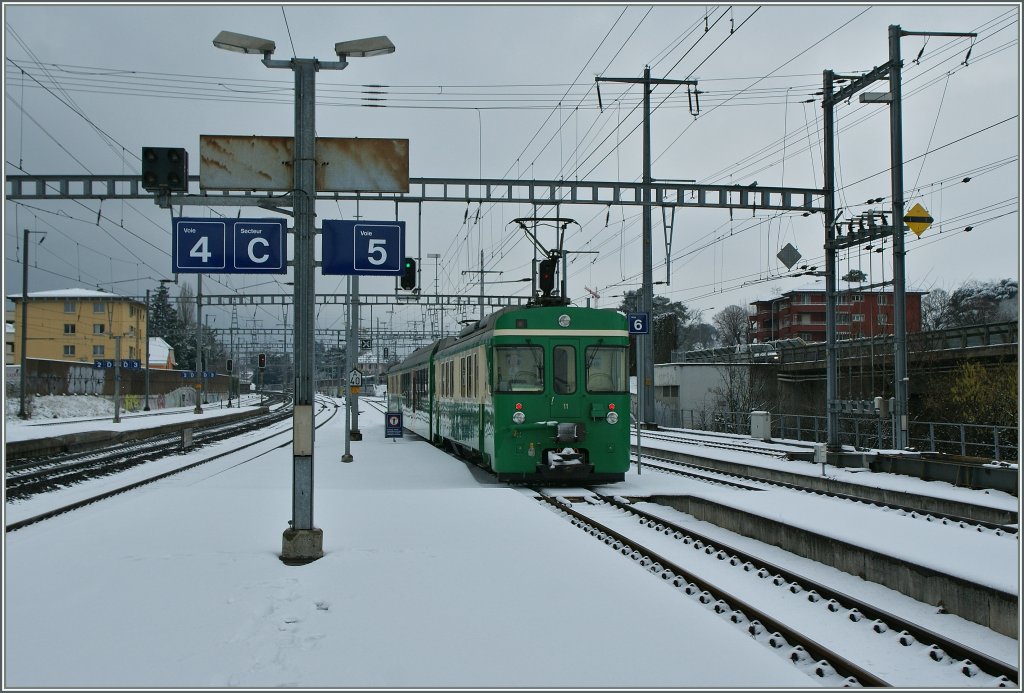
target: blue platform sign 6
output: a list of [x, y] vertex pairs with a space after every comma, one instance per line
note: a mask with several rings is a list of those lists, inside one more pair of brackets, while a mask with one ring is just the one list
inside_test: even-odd
[[322, 227], [322, 271], [324, 275], [353, 275], [400, 276], [403, 272], [405, 221], [390, 221], [324, 220]]
[[630, 334], [649, 334], [649, 313], [627, 313], [628, 330]]
[[218, 220], [178, 217], [172, 219], [172, 271], [176, 273], [286, 273], [285, 230], [284, 221], [277, 219], [250, 219]]

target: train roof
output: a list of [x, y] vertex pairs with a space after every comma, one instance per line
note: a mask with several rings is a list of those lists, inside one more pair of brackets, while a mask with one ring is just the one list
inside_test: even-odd
[[518, 329], [522, 327], [516, 321], [525, 319], [533, 329], [558, 329], [557, 318], [564, 314], [569, 315], [577, 329], [621, 329], [624, 337], [627, 333], [624, 314], [614, 308], [595, 308], [579, 306], [553, 305], [527, 305], [525, 306], [507, 306], [467, 325], [457, 336], [445, 338], [416, 350], [389, 371], [404, 370], [428, 361], [434, 354], [496, 328], [501, 329]]

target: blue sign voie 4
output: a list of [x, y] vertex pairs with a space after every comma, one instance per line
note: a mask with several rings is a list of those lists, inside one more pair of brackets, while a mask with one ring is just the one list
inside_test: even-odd
[[322, 225], [322, 271], [324, 275], [401, 275], [403, 272], [405, 221], [397, 221], [325, 220]]
[[287, 270], [285, 238], [286, 230], [284, 221], [279, 219], [222, 219], [175, 217], [172, 221], [172, 272], [177, 273], [246, 273], [285, 274]]

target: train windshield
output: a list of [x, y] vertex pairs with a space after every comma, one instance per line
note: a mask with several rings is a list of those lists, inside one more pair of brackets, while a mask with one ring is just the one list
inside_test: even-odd
[[544, 359], [543, 350], [540, 346], [496, 346], [494, 352], [494, 392], [539, 392], [543, 390]]
[[586, 350], [585, 360], [586, 364], [586, 387], [589, 392], [626, 392], [628, 379], [626, 364], [627, 356], [627, 348], [623, 346], [589, 346]]

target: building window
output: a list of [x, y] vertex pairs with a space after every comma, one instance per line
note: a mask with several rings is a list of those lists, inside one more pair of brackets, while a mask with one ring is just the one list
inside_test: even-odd
[[864, 315], [862, 314], [856, 313], [858, 314], [852, 314], [852, 321], [855, 322], [864, 322]]
[[99, 324], [93, 324], [93, 334], [100, 335], [105, 333], [105, 325], [101, 323]]
[[888, 295], [884, 294], [879, 294], [877, 297], [877, 305], [889, 305], [889, 299]]
[[106, 313], [106, 304], [102, 302], [93, 302], [93, 313]]
[[842, 305], [843, 304], [850, 304], [851, 300], [849, 294], [840, 294], [838, 297], [837, 303]]
[[135, 335], [135, 327], [133, 326], [129, 326], [128, 331], [128, 336], [130, 337], [134, 337]]
[[135, 359], [136, 355], [136, 350], [134, 346], [130, 346], [129, 349], [129, 358], [131, 359]]
[[76, 324], [64, 324], [64, 334], [66, 335], [75, 334], [76, 330]]
[[879, 325], [883, 325], [887, 324], [888, 320], [888, 316], [884, 314], [878, 314], [877, 317], [877, 322]]
[[863, 300], [863, 294], [857, 293], [856, 293], [851, 296], [853, 302], [862, 302]]
[[850, 325], [850, 314], [846, 313], [836, 313], [836, 321], [837, 325], [843, 324]]
[[76, 313], [76, 303], [73, 301], [64, 301], [64, 313]]
[[63, 345], [63, 356], [75, 356], [75, 345]]
[[104, 345], [93, 345], [92, 352], [93, 356], [104, 357], [105, 349]]

